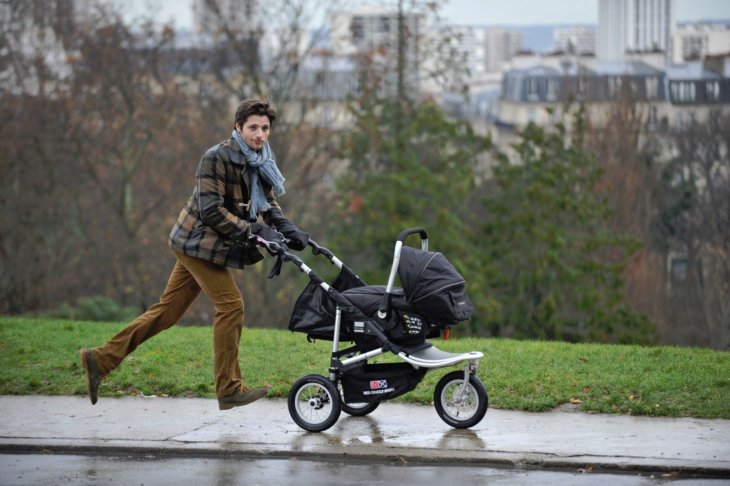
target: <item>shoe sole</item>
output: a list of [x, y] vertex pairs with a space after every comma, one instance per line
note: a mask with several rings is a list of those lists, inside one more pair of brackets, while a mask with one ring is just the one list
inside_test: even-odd
[[269, 390], [265, 390], [263, 394], [258, 395], [254, 395], [249, 399], [245, 401], [232, 403], [219, 403], [219, 410], [229, 410], [236, 407], [243, 406], [247, 405], [253, 402], [265, 397]]

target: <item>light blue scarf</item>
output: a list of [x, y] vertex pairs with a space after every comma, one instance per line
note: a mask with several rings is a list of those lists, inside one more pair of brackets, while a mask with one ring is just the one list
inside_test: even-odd
[[231, 136], [237, 141], [251, 170], [251, 184], [250, 193], [251, 197], [250, 214], [250, 220], [255, 221], [259, 213], [266, 211], [271, 207], [266, 198], [261, 181], [262, 179], [272, 186], [275, 196], [282, 195], [285, 193], [284, 185], [285, 179], [281, 173], [272, 157], [271, 150], [267, 140], [260, 151], [256, 151], [250, 148], [241, 137], [239, 133], [234, 129]]

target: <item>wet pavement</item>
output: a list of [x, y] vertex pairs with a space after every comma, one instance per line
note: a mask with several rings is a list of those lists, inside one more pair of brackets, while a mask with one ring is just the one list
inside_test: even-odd
[[265, 459], [245, 458], [168, 458], [147, 454], [142, 457], [133, 455], [0, 454], [0, 483], [4, 486], [56, 486], [60, 484], [85, 485], [113, 484], [130, 485], [178, 486], [211, 484], [224, 486], [235, 485], [336, 485], [399, 486], [423, 486], [453, 484], [461, 486], [534, 486], [660, 486], [671, 482], [673, 486], [725, 486], [726, 480], [675, 474], [577, 472], [542, 468], [490, 467], [482, 465], [463, 465], [453, 466], [400, 463], [366, 463], [345, 461], [317, 461], [292, 458]]
[[367, 417], [350, 417], [343, 413], [333, 428], [321, 433], [309, 433], [299, 428], [290, 417], [285, 399], [266, 399], [228, 411], [218, 411], [216, 400], [145, 397], [103, 398], [93, 407], [86, 397], [0, 396], [0, 454], [41, 452], [72, 455], [117, 454], [153, 455], [171, 458], [235, 458], [362, 462], [394, 462], [410, 464], [561, 468], [574, 470], [701, 474], [711, 477], [730, 478], [730, 420], [710, 420], [687, 418], [654, 418], [580, 413], [570, 409], [539, 414], [490, 409], [483, 420], [472, 429], [456, 430], [443, 423], [433, 407], [386, 402]]

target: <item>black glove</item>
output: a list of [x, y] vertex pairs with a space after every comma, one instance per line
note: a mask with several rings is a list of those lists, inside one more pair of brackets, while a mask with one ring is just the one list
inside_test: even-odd
[[291, 223], [291, 228], [288, 228], [284, 231], [281, 232], [288, 241], [288, 246], [294, 250], [301, 251], [305, 249], [309, 241], [309, 234], [302, 231], [292, 224]]
[[283, 235], [274, 229], [264, 224], [256, 223], [251, 223], [251, 233], [264, 239], [267, 241], [275, 243], [280, 247], [278, 248], [272, 248], [268, 245], [264, 246], [271, 256], [275, 256], [279, 255], [283, 252], [289, 251], [289, 249], [284, 242], [284, 235]]
[[276, 208], [271, 208], [265, 215], [265, 221], [278, 230], [289, 241], [288, 244], [290, 248], [298, 251], [304, 250], [308, 244], [309, 238], [309, 234], [302, 231], [298, 228], [281, 213], [280, 209]]
[[[256, 235], [267, 241], [276, 243], [286, 251], [287, 247], [284, 242], [284, 236], [280, 233], [267, 225], [258, 223], [250, 223], [250, 233]], [[271, 251], [267, 246], [267, 250], [271, 253]]]

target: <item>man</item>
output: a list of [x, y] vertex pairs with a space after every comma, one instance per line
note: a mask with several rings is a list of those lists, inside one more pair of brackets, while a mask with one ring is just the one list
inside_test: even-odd
[[[171, 232], [169, 240], [176, 262], [160, 300], [101, 347], [80, 350], [82, 363], [86, 371], [88, 391], [92, 404], [96, 403], [101, 379], [120, 365], [124, 358], [146, 340], [177, 323], [201, 290], [213, 301], [215, 308], [213, 327], [215, 384], [220, 409], [224, 410], [248, 404], [265, 396], [268, 388], [249, 389], [243, 381], [238, 359], [244, 308], [242, 296], [228, 268], [242, 268], [264, 259], [257, 247], [248, 241], [251, 234], [282, 244], [285, 237], [290, 248], [303, 251], [308, 242], [308, 236], [284, 217], [275, 197], [284, 193], [284, 179], [274, 162], [267, 138], [278, 114], [267, 102], [249, 98], [240, 104], [235, 115], [234, 129], [229, 139], [209, 149], [199, 163], [195, 178], [195, 187]], [[266, 224], [256, 222], [260, 214]]]

